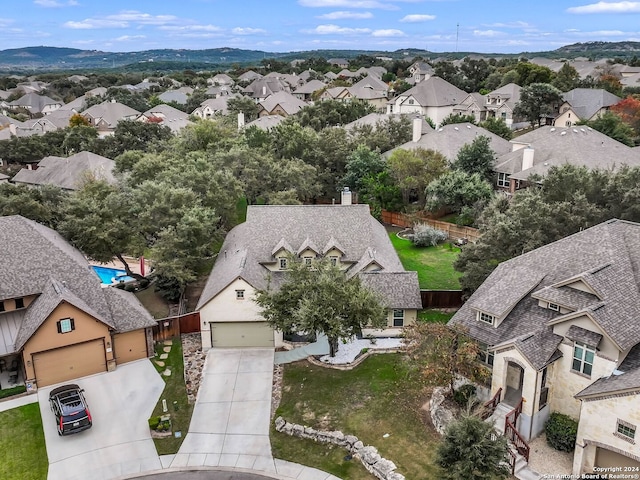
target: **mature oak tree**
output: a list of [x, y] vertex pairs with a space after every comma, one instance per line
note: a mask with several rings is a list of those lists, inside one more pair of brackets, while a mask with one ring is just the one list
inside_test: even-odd
[[256, 301], [261, 308], [263, 317], [273, 326], [282, 331], [309, 334], [318, 332], [323, 333], [329, 338], [330, 356], [335, 356], [338, 349], [339, 340], [351, 338], [358, 333], [366, 326], [381, 328], [385, 326], [387, 321], [387, 311], [376, 294], [362, 285], [359, 276], [349, 277], [338, 267], [326, 260], [314, 261], [310, 267], [292, 256], [288, 260], [288, 271], [276, 275], [286, 275], [279, 289], [274, 289], [270, 284], [266, 289], [257, 291]]

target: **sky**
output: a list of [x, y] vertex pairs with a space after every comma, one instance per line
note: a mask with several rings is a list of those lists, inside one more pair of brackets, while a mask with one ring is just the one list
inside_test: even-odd
[[116, 52], [165, 48], [180, 49], [201, 49], [225, 47], [281, 52], [327, 49], [347, 49], [392, 51], [408, 48], [426, 49], [433, 52], [469, 51], [483, 53], [514, 53], [552, 50], [575, 42], [640, 40], [640, 1], [546, 0], [216, 0], [0, 0], [0, 49], [44, 45]]

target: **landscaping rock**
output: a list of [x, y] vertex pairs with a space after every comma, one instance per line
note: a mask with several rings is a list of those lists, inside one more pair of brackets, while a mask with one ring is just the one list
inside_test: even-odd
[[173, 342], [172, 340], [166, 340], [162, 343], [166, 346], [170, 346], [168, 347], [172, 346]]
[[168, 347], [163, 347], [163, 351], [166, 353], [169, 353], [171, 350], [171, 346], [166, 346]]
[[164, 354], [161, 354], [159, 358], [162, 360], [166, 360], [168, 358], [168, 354], [166, 353], [162, 353]]
[[371, 446], [366, 446], [356, 437], [352, 435], [346, 435], [340, 431], [322, 431], [296, 424], [289, 423], [280, 416], [275, 419], [275, 424], [276, 430], [290, 435], [304, 438], [308, 438], [321, 443], [328, 443], [346, 448], [356, 458], [360, 459], [364, 467], [377, 478], [381, 480], [404, 480], [405, 476], [395, 472], [396, 466], [392, 461], [382, 458], [375, 447]]
[[438, 387], [434, 389], [429, 405], [431, 419], [435, 429], [439, 434], [443, 435], [448, 425], [454, 420], [454, 416], [453, 412], [444, 407], [443, 404], [445, 400], [445, 395], [448, 389], [444, 387]]
[[161, 374], [168, 377], [169, 376], [171, 376], [171, 372], [172, 373], [170, 369], [167, 369]]
[[160, 367], [164, 367], [165, 366], [165, 362], [161, 361], [155, 361], [155, 364]]
[[202, 350], [200, 333], [195, 333], [183, 334], [181, 337], [183, 352], [185, 382], [187, 390], [188, 401], [191, 404], [195, 403], [202, 376], [202, 372], [206, 358], [206, 354]]

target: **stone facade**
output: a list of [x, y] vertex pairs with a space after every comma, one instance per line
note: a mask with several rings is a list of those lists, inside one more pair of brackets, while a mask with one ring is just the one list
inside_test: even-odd
[[282, 417], [278, 417], [275, 421], [276, 431], [290, 435], [313, 440], [322, 443], [328, 443], [345, 448], [354, 458], [358, 458], [366, 469], [377, 478], [381, 480], [405, 480], [404, 476], [396, 472], [396, 466], [392, 461], [382, 458], [375, 447], [371, 446], [366, 446], [356, 437], [352, 435], [346, 435], [339, 431], [322, 431], [285, 421]]

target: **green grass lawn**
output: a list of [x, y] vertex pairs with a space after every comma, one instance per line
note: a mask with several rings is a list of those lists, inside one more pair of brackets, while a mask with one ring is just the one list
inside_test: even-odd
[[[355, 435], [367, 445], [375, 446], [382, 456], [394, 462], [398, 468], [398, 472], [413, 480], [430, 480], [439, 477], [439, 469], [434, 463], [434, 450], [439, 438], [420, 408], [427, 400], [418, 372], [410, 368], [402, 354], [384, 354], [370, 357], [352, 371], [342, 371], [319, 367], [303, 362], [286, 365], [284, 371], [282, 402], [276, 413], [289, 421], [325, 430], [339, 430], [346, 434]], [[288, 436], [272, 430], [271, 438], [273, 453], [275, 457], [307, 465], [324, 470], [342, 478], [353, 480], [369, 480], [373, 477], [362, 468], [358, 461], [345, 461], [346, 450]]]
[[40, 411], [38, 402], [0, 413], [0, 478], [4, 480], [42, 480], [47, 478], [48, 466], [48, 461]]
[[447, 323], [451, 318], [455, 312], [444, 312], [440, 310], [434, 309], [426, 309], [418, 312], [418, 320], [423, 322], [434, 323]]
[[161, 297], [155, 290], [153, 284], [147, 288], [141, 291], [135, 292], [136, 297], [151, 314], [154, 318], [159, 319], [168, 317], [169, 313], [169, 306], [166, 300]]
[[391, 241], [405, 269], [418, 272], [420, 289], [443, 290], [460, 290], [459, 280], [461, 273], [454, 270], [453, 265], [461, 250], [446, 243], [435, 247], [415, 247], [411, 241], [397, 237], [396, 232], [390, 234]]
[[[181, 438], [171, 437], [153, 440], [159, 455], [170, 454], [176, 454], [187, 433], [192, 414], [193, 408], [188, 402], [184, 378], [184, 365], [180, 338], [175, 338], [168, 359], [164, 360], [166, 366], [160, 367], [153, 362], [159, 373], [170, 367], [172, 372], [171, 376], [161, 376], [165, 382], [165, 387], [156, 406], [152, 415], [157, 416], [163, 415], [162, 406], [162, 399], [166, 399], [169, 408], [168, 412], [171, 416], [172, 428], [173, 432], [181, 431]], [[165, 345], [161, 343], [156, 346], [157, 358], [162, 352]], [[173, 401], [177, 401], [177, 410], [174, 405]]]

